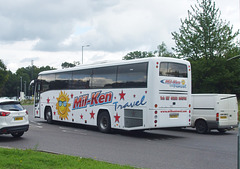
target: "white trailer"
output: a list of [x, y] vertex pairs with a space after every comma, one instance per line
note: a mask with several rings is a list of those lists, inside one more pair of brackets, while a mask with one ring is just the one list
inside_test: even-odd
[[237, 98], [235, 94], [192, 94], [192, 104], [193, 108], [192, 112], [191, 125], [193, 127], [195, 127], [197, 132], [202, 134], [207, 132], [213, 129], [217, 129], [218, 131], [223, 133], [227, 131], [236, 127], [237, 127], [238, 123], [238, 105]]

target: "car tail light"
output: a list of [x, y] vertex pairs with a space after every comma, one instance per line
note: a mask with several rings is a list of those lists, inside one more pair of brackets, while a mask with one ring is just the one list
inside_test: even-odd
[[218, 123], [219, 119], [219, 113], [216, 113], [216, 120]]
[[28, 111], [26, 109], [26, 113], [28, 116]]
[[11, 112], [0, 112], [0, 116], [8, 116], [10, 113]]

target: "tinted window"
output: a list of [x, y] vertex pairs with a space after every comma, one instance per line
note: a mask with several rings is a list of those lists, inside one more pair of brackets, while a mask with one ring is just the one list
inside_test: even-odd
[[112, 88], [114, 84], [116, 84], [117, 67], [115, 66], [116, 67], [111, 66], [113, 67], [106, 67], [93, 69], [92, 84], [92, 88]]
[[52, 89], [56, 88], [55, 87], [55, 74], [49, 74], [45, 75], [41, 75], [40, 77], [41, 83], [41, 91], [46, 91]]
[[91, 85], [90, 83], [92, 74], [92, 70], [81, 70], [77, 71], [74, 71], [73, 74], [72, 88], [75, 89], [89, 89]]
[[41, 75], [38, 77], [41, 82], [41, 87], [40, 91], [43, 92], [48, 90], [65, 89], [81, 89], [100, 88], [98, 89], [105, 88], [136, 88], [147, 87], [147, 75], [148, 63], [139, 63], [137, 64], [131, 64], [118, 66], [114, 66], [98, 68], [83, 70], [79, 70], [71, 72], [65, 72], [53, 74]]
[[0, 109], [8, 111], [20, 111], [24, 110], [22, 106], [21, 106], [19, 102], [4, 102], [6, 103], [1, 103], [0, 105]]
[[134, 64], [124, 65], [118, 66], [117, 82], [117, 86], [115, 87], [122, 88], [136, 88], [147, 87], [147, 72], [148, 64], [146, 63], [137, 63], [139, 64]]
[[162, 76], [181, 77], [187, 77], [187, 65], [178, 63], [166, 62], [161, 62], [160, 64], [159, 75]]
[[54, 84], [55, 89], [66, 89], [71, 88], [72, 72], [63, 72], [65, 73], [60, 73], [56, 74], [56, 78], [55, 85]]

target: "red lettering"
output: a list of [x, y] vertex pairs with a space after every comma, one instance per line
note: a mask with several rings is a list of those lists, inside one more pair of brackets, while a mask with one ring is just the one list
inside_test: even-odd
[[179, 100], [187, 100], [187, 97], [179, 97]]
[[160, 100], [165, 100], [165, 97], [164, 96], [160, 96]]
[[107, 102], [111, 102], [112, 98], [112, 92], [108, 93], [107, 92], [105, 99], [106, 104]]
[[179, 98], [175, 97], [171, 97], [171, 100], [177, 100]]
[[102, 104], [103, 103], [105, 99], [105, 95], [100, 95], [99, 99], [99, 103]]
[[172, 80], [166, 80], [165, 83], [172, 83]]
[[84, 95], [83, 98], [82, 102], [81, 107], [85, 107], [87, 103], [88, 97], [88, 95]]
[[98, 102], [98, 97], [100, 93], [101, 92], [95, 92], [97, 93], [92, 93], [91, 100], [91, 105], [92, 105], [96, 104], [97, 106]]
[[79, 97], [79, 100], [78, 97], [75, 97], [74, 102], [73, 109], [75, 109], [81, 106], [82, 98], [83, 97]]

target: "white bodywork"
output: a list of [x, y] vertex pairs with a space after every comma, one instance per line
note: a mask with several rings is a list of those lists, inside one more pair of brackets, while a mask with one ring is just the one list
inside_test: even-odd
[[[56, 70], [40, 72], [39, 77], [51, 74], [56, 77], [61, 73], [69, 73], [71, 77], [72, 72], [102, 68], [113, 66], [124, 66], [134, 64], [147, 63], [147, 74], [145, 78], [147, 79], [147, 86], [139, 88], [137, 87], [131, 87], [116, 88], [112, 87], [108, 88], [96, 88], [84, 89], [80, 88], [74, 89], [49, 90], [35, 93], [35, 103], [38, 99], [40, 101], [35, 104], [35, 117], [45, 119], [50, 116], [50, 120], [98, 126], [98, 120], [102, 112], [108, 113], [111, 124], [111, 128], [129, 130], [139, 130], [155, 128], [170, 127], [177, 127], [190, 126], [191, 112], [191, 68], [189, 62], [184, 60], [162, 57], [158, 58], [153, 58], [139, 59], [127, 61], [123, 61], [112, 63], [106, 63], [90, 65], [84, 65], [77, 67], [61, 70]], [[159, 72], [161, 63], [176, 63], [186, 66], [187, 77], [183, 77], [161, 76]], [[90, 79], [90, 84], [95, 82], [94, 80]], [[42, 84], [40, 80], [38, 84]]]
[[192, 127], [197, 127], [197, 121], [202, 120], [206, 122], [208, 131], [209, 130], [214, 129], [222, 130], [231, 129], [235, 127], [237, 127], [238, 121], [238, 107], [237, 98], [235, 94], [193, 94], [192, 97], [192, 102], [193, 108], [192, 117], [191, 122], [192, 120]]
[[[14, 100], [4, 99], [0, 99], [0, 118], [0, 134], [11, 134], [14, 136], [18, 137], [22, 135], [23, 133], [27, 131], [29, 127], [29, 123], [27, 111], [24, 109], [22, 109], [22, 107], [18, 101]], [[8, 104], [16, 104], [14, 109], [14, 106], [8, 109], [5, 109], [8, 108]], [[9, 114], [5, 116], [2, 115], [4, 114]], [[21, 135], [17, 133], [22, 133]], [[5, 107], [3, 108], [1, 108], [1, 107]], [[4, 105], [6, 106], [1, 106]]]

